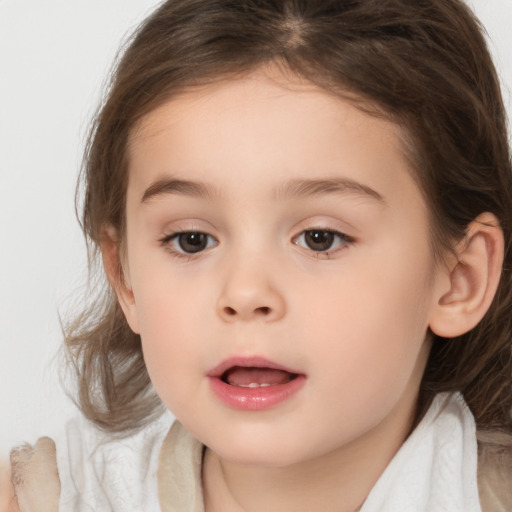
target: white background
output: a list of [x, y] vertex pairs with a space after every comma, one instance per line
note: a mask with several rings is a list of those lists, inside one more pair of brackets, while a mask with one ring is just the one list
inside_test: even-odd
[[[86, 269], [85, 248], [74, 212], [74, 189], [88, 123], [99, 99], [103, 82], [121, 40], [159, 1], [151, 0], [0, 0], [0, 459], [6, 458], [10, 446], [47, 434], [52, 435], [75, 410], [59, 383], [60, 362], [56, 355], [62, 339], [58, 313], [67, 316], [85, 281]], [[472, 0], [472, 4], [488, 30], [502, 80], [506, 102], [510, 110], [512, 81], [512, 0]]]

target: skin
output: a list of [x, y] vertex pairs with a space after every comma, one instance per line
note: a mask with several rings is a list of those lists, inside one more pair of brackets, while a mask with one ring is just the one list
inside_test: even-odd
[[[400, 128], [388, 121], [367, 115], [347, 102], [289, 76], [267, 69], [242, 79], [217, 83], [173, 99], [146, 116], [133, 133], [129, 149], [126, 238], [123, 249], [124, 283], [116, 285], [119, 299], [132, 329], [141, 335], [145, 359], [152, 382], [161, 399], [191, 433], [208, 447], [202, 472], [207, 511], [292, 511], [320, 510], [352, 511], [359, 507], [410, 431], [420, 382], [429, 352], [428, 326], [438, 319], [439, 303], [451, 287], [449, 270], [435, 266], [429, 245], [427, 208], [409, 169]], [[234, 356], [261, 356], [306, 374], [304, 388], [284, 402], [265, 411], [242, 411], [228, 407], [212, 393], [206, 373], [224, 360]], [[195, 254], [182, 254], [175, 232], [208, 233], [208, 247]], [[315, 229], [339, 232], [330, 251], [313, 250], [305, 241], [304, 232]], [[302, 193], [290, 184], [302, 180], [337, 180], [344, 184], [329, 192], [319, 186], [314, 193]], [[185, 180], [203, 187], [161, 186], [162, 181]]]

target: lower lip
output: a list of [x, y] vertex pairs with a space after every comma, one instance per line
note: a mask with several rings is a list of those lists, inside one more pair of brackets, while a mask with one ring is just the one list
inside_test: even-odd
[[257, 411], [266, 410], [274, 407], [290, 398], [302, 388], [305, 382], [305, 376], [299, 375], [288, 383], [256, 388], [249, 388], [229, 385], [217, 377], [210, 377], [210, 384], [213, 391], [224, 403], [230, 407], [241, 410], [250, 410]]

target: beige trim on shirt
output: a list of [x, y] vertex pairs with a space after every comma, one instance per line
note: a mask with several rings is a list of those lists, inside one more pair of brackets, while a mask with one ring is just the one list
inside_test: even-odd
[[512, 435], [495, 432], [491, 432], [477, 431], [478, 451], [478, 484], [481, 507], [483, 512], [512, 512]]

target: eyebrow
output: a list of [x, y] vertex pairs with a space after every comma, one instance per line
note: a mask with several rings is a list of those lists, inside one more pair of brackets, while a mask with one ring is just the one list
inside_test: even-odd
[[[347, 178], [329, 178], [325, 179], [300, 179], [289, 181], [277, 190], [277, 198], [282, 199], [329, 195], [334, 194], [351, 194], [371, 198], [382, 204], [386, 204], [384, 197], [372, 188], [357, 181]], [[147, 203], [153, 198], [164, 195], [172, 194], [185, 195], [207, 199], [221, 196], [216, 189], [211, 185], [204, 183], [174, 178], [165, 178], [152, 183], [144, 192], [141, 199], [141, 203]]]
[[141, 203], [147, 203], [151, 199], [160, 196], [170, 194], [186, 195], [196, 197], [208, 199], [219, 196], [217, 192], [212, 186], [203, 183], [179, 179], [173, 178], [165, 178], [152, 183], [144, 192], [141, 199]]
[[347, 178], [328, 178], [326, 179], [308, 179], [292, 180], [279, 189], [278, 194], [278, 198], [290, 198], [299, 197], [318, 196], [334, 194], [348, 194], [357, 195], [373, 199], [385, 205], [386, 201], [382, 195], [372, 188], [355, 180]]

